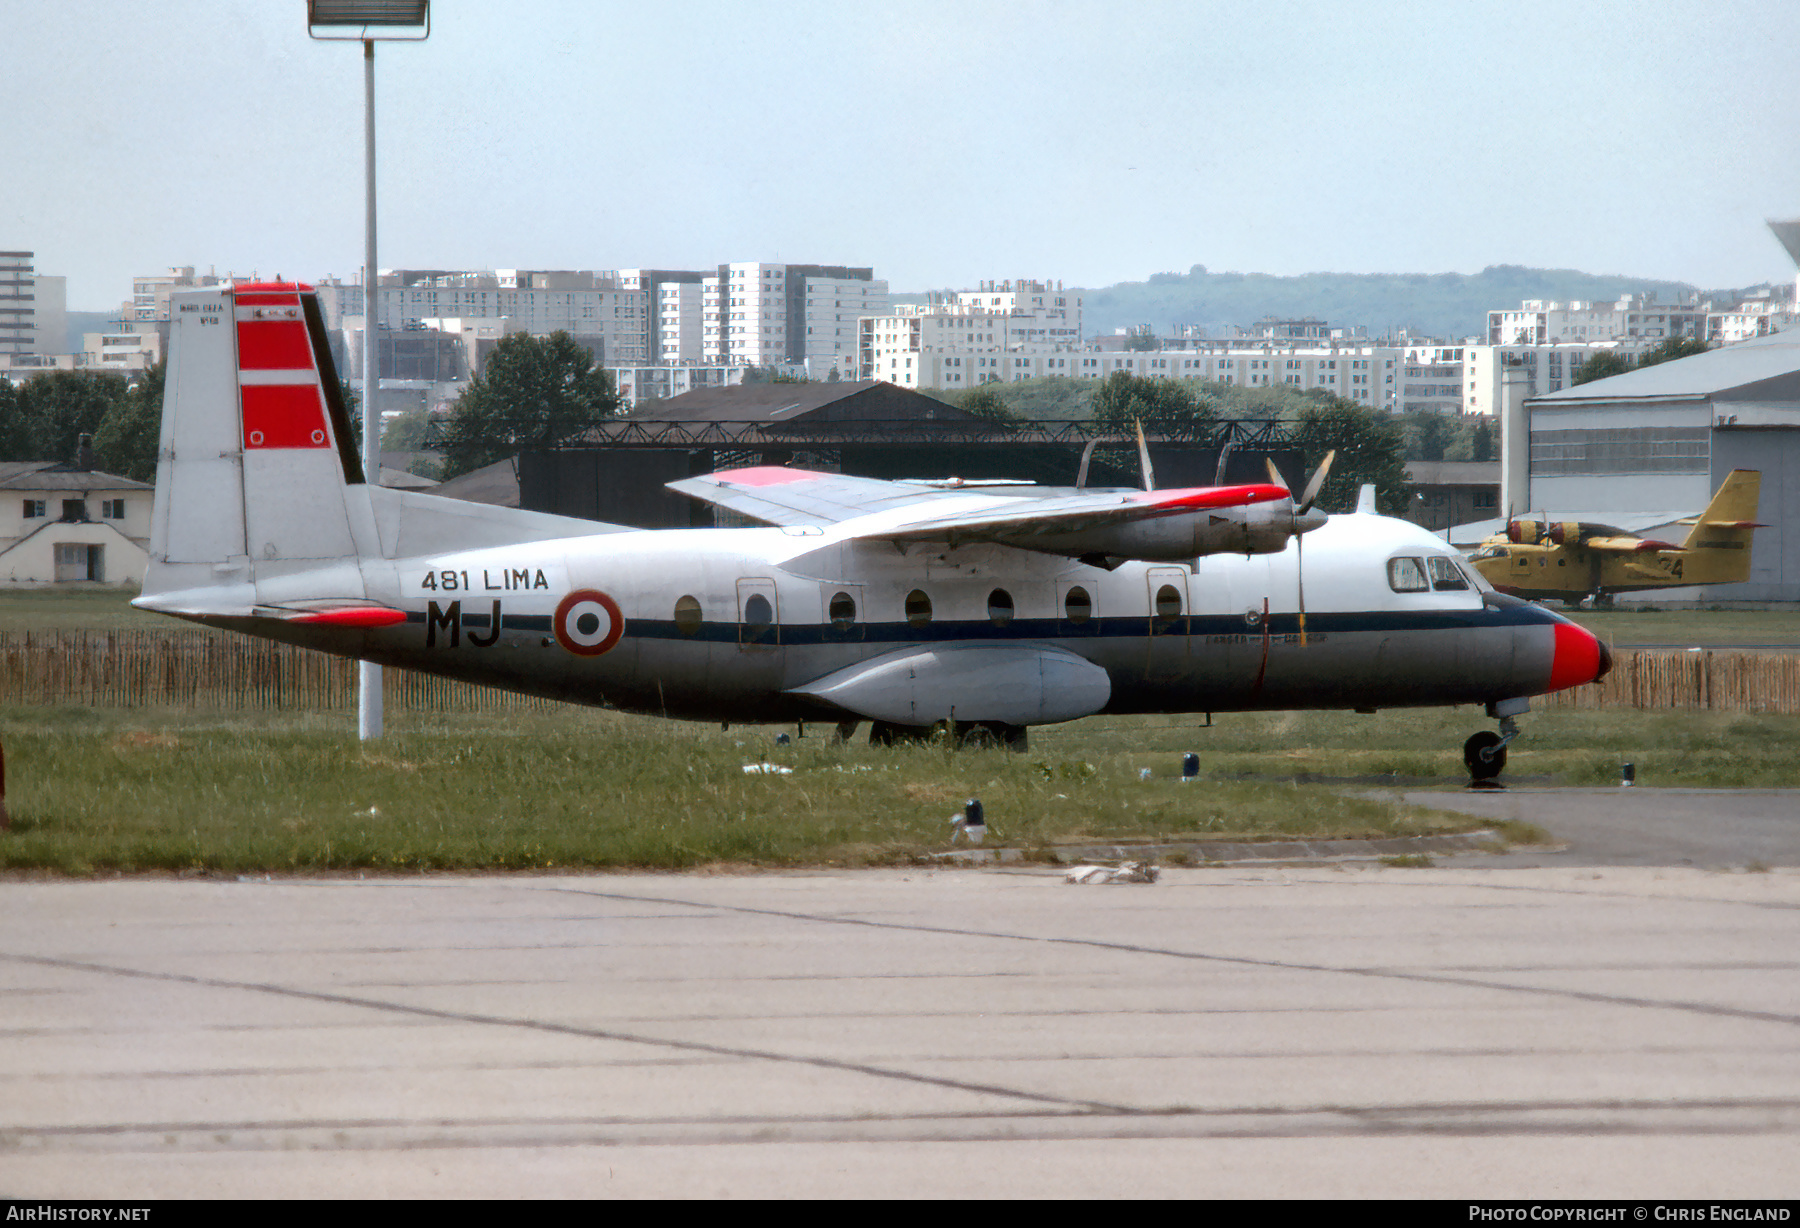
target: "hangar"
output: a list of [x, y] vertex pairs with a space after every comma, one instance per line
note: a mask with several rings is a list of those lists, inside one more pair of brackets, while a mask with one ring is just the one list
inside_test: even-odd
[[[1731, 469], [1753, 469], [1762, 472], [1759, 519], [1767, 525], [1755, 534], [1748, 583], [1665, 591], [1657, 600], [1800, 601], [1800, 333], [1791, 330], [1528, 399], [1504, 427], [1525, 426], [1529, 441], [1528, 479], [1523, 495], [1512, 498], [1516, 511], [1547, 512], [1552, 518], [1601, 522], [1644, 535], [1678, 540], [1687, 530], [1676, 522], [1699, 512]], [[1504, 526], [1504, 519], [1461, 526], [1452, 540], [1459, 544]]]
[[[1001, 421], [978, 416], [929, 396], [882, 381], [828, 383], [779, 382], [707, 387], [646, 406], [555, 449], [524, 452], [518, 462], [519, 507], [649, 528], [725, 525], [729, 515], [665, 489], [665, 483], [728, 468], [775, 464], [883, 478], [1024, 479], [1046, 485], [1073, 485], [1087, 454], [1089, 486], [1138, 486], [1136, 441], [1117, 428], [1081, 421]], [[1224, 455], [1226, 481], [1266, 481], [1265, 456], [1273, 460], [1296, 490], [1305, 477], [1303, 452], [1274, 420], [1144, 423], [1157, 482], [1162, 488], [1212, 483]]]

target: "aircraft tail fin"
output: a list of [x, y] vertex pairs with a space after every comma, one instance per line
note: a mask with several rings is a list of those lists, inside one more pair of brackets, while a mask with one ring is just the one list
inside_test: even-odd
[[1757, 523], [1761, 476], [1759, 471], [1738, 469], [1728, 475], [1683, 542], [1683, 549], [1725, 549], [1748, 550], [1754, 529], [1762, 526]]
[[364, 597], [362, 562], [434, 551], [625, 531], [618, 526], [381, 488], [366, 481], [316, 295], [302, 283], [253, 283], [172, 294], [171, 329], [148, 566], [140, 606], [190, 616], [241, 615], [282, 590], [282, 581], [321, 599]]
[[256, 575], [318, 568], [324, 561], [380, 553], [361, 468], [315, 293], [301, 283], [245, 283], [172, 295], [171, 334], [144, 605], [158, 593], [214, 590], [200, 605], [230, 607], [250, 604]]

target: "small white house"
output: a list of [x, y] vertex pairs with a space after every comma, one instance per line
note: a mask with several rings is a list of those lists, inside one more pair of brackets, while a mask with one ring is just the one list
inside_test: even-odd
[[26, 587], [53, 583], [142, 584], [147, 564], [153, 494], [152, 485], [64, 462], [0, 462], [0, 587]]

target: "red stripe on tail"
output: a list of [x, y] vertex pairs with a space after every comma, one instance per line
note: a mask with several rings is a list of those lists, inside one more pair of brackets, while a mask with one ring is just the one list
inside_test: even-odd
[[247, 450], [266, 448], [324, 448], [331, 446], [318, 385], [246, 385], [241, 388], [243, 415], [244, 445]]

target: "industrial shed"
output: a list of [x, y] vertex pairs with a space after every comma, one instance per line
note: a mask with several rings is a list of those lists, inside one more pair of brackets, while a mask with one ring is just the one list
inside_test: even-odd
[[[664, 489], [664, 483], [725, 469], [772, 463], [880, 478], [1024, 479], [1047, 485], [1072, 485], [1091, 443], [1090, 486], [1138, 485], [1135, 439], [1114, 428], [1069, 421], [997, 422], [882, 380], [832, 383], [775, 383], [708, 387], [650, 405], [556, 449], [523, 453], [518, 460], [520, 507], [641, 527], [700, 527], [715, 524], [714, 509]], [[1158, 485], [1169, 487], [1211, 483], [1228, 444], [1227, 481], [1266, 481], [1265, 456], [1274, 460], [1291, 484], [1304, 480], [1303, 456], [1274, 421], [1145, 425]]]

